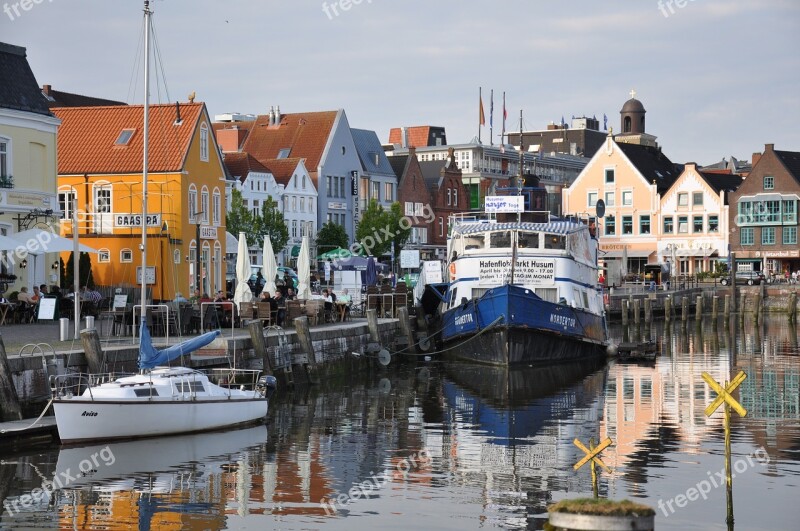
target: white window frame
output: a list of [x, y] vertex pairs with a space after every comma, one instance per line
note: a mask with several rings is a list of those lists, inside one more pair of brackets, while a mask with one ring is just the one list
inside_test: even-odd
[[221, 223], [221, 194], [219, 188], [214, 188], [213, 195], [213, 222], [215, 226], [219, 226]]
[[98, 263], [109, 263], [111, 262], [110, 255], [110, 250], [107, 248], [102, 248], [98, 250]]
[[2, 163], [2, 156], [0, 156], [0, 175], [9, 176], [13, 176], [12, 151], [13, 145], [11, 137], [0, 136], [0, 143], [5, 143], [6, 147], [4, 152], [5, 156], [5, 168], [3, 168]]
[[203, 162], [209, 162], [209, 134], [208, 125], [203, 121], [200, 128], [200, 160]]
[[[133, 261], [133, 253], [132, 249], [126, 248], [120, 250], [120, 263], [132, 263]], [[130, 256], [126, 258], [126, 254]]]
[[394, 193], [393, 184], [390, 182], [385, 182], [384, 185], [384, 200], [391, 203], [393, 201], [394, 197]]
[[[633, 191], [631, 190], [623, 190], [622, 193], [622, 206], [632, 206], [633, 202]], [[626, 201], [626, 194], [628, 197], [629, 201]]]
[[[58, 198], [59, 207], [62, 211], [62, 215], [61, 220], [71, 222], [73, 214], [73, 210], [77, 204], [77, 191], [71, 187], [63, 187], [58, 190]], [[62, 201], [62, 195], [64, 196], [64, 200]], [[62, 209], [62, 202], [64, 207]]]
[[209, 210], [210, 210], [209, 197], [209, 191], [207, 187], [203, 186], [201, 193], [201, 204], [202, 222], [207, 225], [209, 222], [210, 215]]
[[404, 206], [405, 216], [413, 216], [414, 214], [414, 204], [413, 202], [405, 201]]
[[174, 264], [180, 264], [181, 262], [181, 253], [180, 249], [174, 249], [173, 254], [173, 260]]
[[[595, 208], [598, 200], [599, 200], [599, 192], [597, 191], [587, 191], [587, 207], [590, 208]], [[592, 196], [593, 194], [595, 198], [594, 202], [592, 202]]]
[[604, 195], [604, 200], [607, 207], [615, 207], [615, 191], [607, 191]]
[[197, 224], [197, 195], [198, 197], [196, 185], [190, 184], [188, 192], [188, 210], [189, 222], [193, 224]]

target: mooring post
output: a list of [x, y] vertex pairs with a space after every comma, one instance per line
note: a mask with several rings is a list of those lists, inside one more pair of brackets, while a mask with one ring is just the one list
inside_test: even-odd
[[683, 296], [681, 300], [682, 306], [682, 321], [685, 322], [688, 320], [688, 297], [684, 296]]
[[302, 353], [306, 355], [306, 360], [305, 367], [309, 382], [314, 383], [318, 383], [317, 366], [316, 357], [311, 337], [308, 319], [305, 315], [294, 319], [294, 325], [301, 348]]
[[628, 326], [628, 300], [626, 299], [622, 299], [621, 302], [621, 306], [622, 324], [624, 327]]
[[703, 310], [703, 296], [699, 294], [696, 298], [696, 313], [695, 317], [697, 321], [701, 321], [702, 320]]
[[398, 309], [399, 329], [400, 333], [399, 335], [400, 343], [404, 343], [408, 353], [416, 353], [408, 308], [406, 306], [402, 306]]
[[652, 301], [649, 297], [644, 300], [644, 313], [645, 323], [649, 326], [652, 322]]
[[730, 294], [726, 294], [724, 298], [724, 317], [726, 321], [729, 319], [731, 312], [731, 302], [732, 302]]
[[789, 294], [788, 301], [788, 316], [790, 322], [796, 322], [797, 306], [797, 293], [796, 291]]
[[272, 361], [269, 355], [264, 334], [264, 330], [262, 321], [258, 319], [249, 321], [248, 328], [256, 357], [260, 357], [263, 361], [263, 367], [262, 372], [266, 375], [273, 375], [273, 370]]
[[718, 316], [719, 297], [715, 295], [712, 299], [712, 317], [715, 321], [716, 320]]
[[2, 416], [2, 420], [23, 420], [19, 399], [13, 381], [13, 374], [8, 363], [7, 355], [2, 335], [0, 335], [0, 416]]
[[377, 310], [373, 309], [366, 310], [366, 315], [368, 323], [368, 327], [370, 336], [370, 340], [375, 343], [380, 343], [380, 338], [378, 324], [378, 319]]
[[672, 319], [672, 299], [669, 294], [664, 300], [664, 313], [666, 322], [670, 322]]
[[639, 327], [640, 321], [640, 303], [641, 303], [640, 299], [633, 299], [634, 324]]
[[90, 329], [85, 329], [80, 332], [83, 347], [88, 367], [89, 374], [99, 374], [103, 373], [104, 359], [98, 330], [95, 327]]

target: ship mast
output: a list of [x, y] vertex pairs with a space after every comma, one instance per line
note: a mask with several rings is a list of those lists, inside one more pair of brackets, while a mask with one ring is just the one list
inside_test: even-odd
[[143, 154], [143, 168], [142, 179], [143, 183], [142, 200], [142, 230], [141, 253], [141, 302], [142, 308], [141, 315], [142, 323], [146, 323], [146, 292], [147, 286], [146, 281], [147, 259], [147, 204], [149, 149], [149, 108], [150, 102], [149, 79], [150, 57], [151, 17], [150, 0], [144, 0], [145, 26], [145, 41], [144, 52], [145, 56], [144, 79], [144, 89], [145, 99], [144, 103], [143, 138], [144, 145]]

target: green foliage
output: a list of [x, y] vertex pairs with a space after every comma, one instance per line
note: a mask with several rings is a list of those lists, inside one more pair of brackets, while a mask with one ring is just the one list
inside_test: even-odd
[[79, 290], [81, 286], [73, 286], [74, 262], [74, 253], [70, 253], [69, 257], [66, 263], [65, 268], [64, 278], [62, 284], [62, 288], [67, 288], [72, 285], [75, 290]]
[[226, 211], [226, 230], [238, 238], [240, 232], [244, 232], [248, 235], [252, 233], [254, 225], [254, 217], [251, 211], [244, 206], [244, 201], [240, 191], [233, 189], [232, 192], [231, 208]]
[[59, 284], [62, 289], [66, 289], [71, 284], [70, 279], [66, 275], [66, 264], [63, 259], [64, 258], [59, 258], [59, 276], [60, 284]]
[[254, 237], [254, 241], [248, 242], [263, 248], [264, 237], [268, 237], [272, 243], [273, 251], [277, 253], [284, 249], [289, 239], [289, 230], [283, 215], [278, 208], [278, 204], [270, 196], [262, 206], [260, 214], [253, 219], [253, 228], [248, 236]]
[[395, 255], [399, 257], [399, 252], [405, 244], [411, 233], [410, 224], [401, 223], [404, 217], [401, 204], [397, 202], [392, 204], [389, 210], [385, 210], [376, 200], [371, 200], [361, 219], [355, 238], [374, 256], [380, 256], [391, 252], [393, 242]]
[[[93, 277], [91, 259], [89, 253], [80, 253], [79, 262], [79, 273], [78, 277], [81, 285], [75, 286], [76, 291], [85, 285], [91, 288], [95, 288], [95, 282]], [[69, 259], [66, 264], [64, 275], [62, 278], [62, 287], [66, 288], [73, 285], [74, 263], [74, 253], [70, 253]]]
[[332, 222], [327, 222], [322, 227], [318, 233], [316, 242], [319, 255], [320, 254], [339, 248], [347, 248], [349, 243], [347, 233], [343, 227]]

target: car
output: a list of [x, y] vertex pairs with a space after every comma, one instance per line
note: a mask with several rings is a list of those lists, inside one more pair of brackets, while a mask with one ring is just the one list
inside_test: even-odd
[[[253, 292], [257, 294], [261, 293], [266, 282], [266, 280], [260, 275], [262, 266], [258, 265], [253, 265], [251, 268], [251, 276], [248, 282]], [[278, 267], [277, 278], [278, 280], [282, 280], [287, 273], [292, 280], [292, 287], [296, 289], [299, 281], [296, 273], [291, 268], [285, 267]]]
[[[761, 271], [737, 271], [735, 276], [736, 284], [759, 285], [766, 280], [765, 277]], [[727, 277], [723, 277], [720, 281], [722, 285], [727, 286], [732, 282], [729, 276]]]

